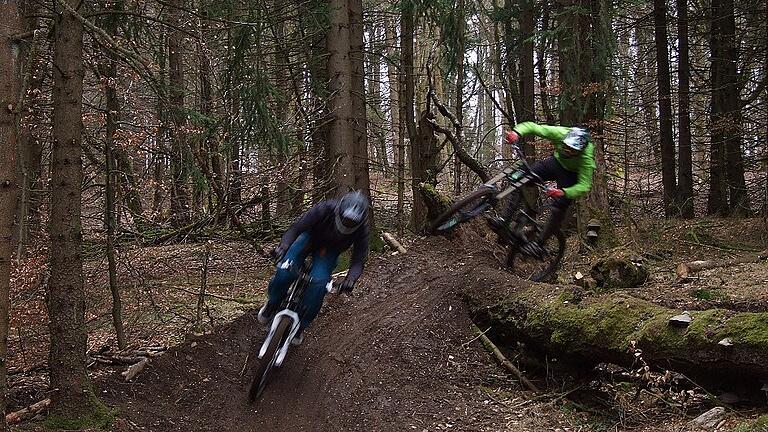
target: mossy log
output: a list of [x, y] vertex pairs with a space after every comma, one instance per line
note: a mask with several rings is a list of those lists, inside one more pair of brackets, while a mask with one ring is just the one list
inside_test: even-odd
[[452, 202], [451, 202], [450, 198], [438, 191], [435, 186], [429, 183], [420, 183], [418, 190], [424, 199], [427, 210], [427, 220], [434, 220], [449, 208]]
[[622, 257], [611, 257], [599, 260], [592, 268], [590, 272], [591, 277], [595, 280], [598, 286], [604, 289], [631, 288], [642, 285], [649, 278], [649, 273], [640, 260]]
[[[632, 367], [634, 359], [629, 349], [631, 341], [636, 341], [646, 362], [651, 365], [675, 370], [702, 381], [737, 383], [753, 387], [768, 377], [768, 312], [746, 313], [715, 309], [691, 312], [693, 319], [687, 328], [677, 328], [669, 325], [669, 319], [680, 312], [620, 293], [593, 294], [578, 287], [555, 287], [548, 285], [520, 283], [516, 285], [495, 277], [469, 280], [465, 297], [478, 325], [492, 327], [497, 339], [510, 342], [523, 341], [532, 349], [555, 357], [564, 362], [589, 368], [600, 362], [609, 362]], [[730, 338], [734, 345], [726, 347], [717, 343], [725, 338]]]

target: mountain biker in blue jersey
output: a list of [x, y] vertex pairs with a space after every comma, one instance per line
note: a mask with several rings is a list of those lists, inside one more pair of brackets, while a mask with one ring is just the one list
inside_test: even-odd
[[352, 246], [352, 252], [349, 270], [340, 288], [341, 292], [351, 293], [357, 280], [362, 273], [368, 250], [369, 227], [367, 222], [369, 205], [368, 198], [359, 191], [354, 191], [346, 194], [339, 199], [331, 199], [321, 202], [314, 206], [303, 215], [285, 232], [274, 252], [277, 264], [277, 270], [268, 287], [268, 300], [259, 310], [258, 321], [265, 325], [273, 318], [289, 287], [299, 276], [299, 270], [308, 256], [312, 254], [312, 267], [309, 275], [311, 280], [303, 296], [305, 312], [302, 317], [299, 330], [291, 343], [298, 346], [303, 340], [303, 332], [318, 314], [340, 254]]
[[[521, 250], [528, 255], [540, 256], [544, 253], [542, 247], [551, 236], [559, 230], [568, 208], [574, 200], [583, 196], [591, 190], [593, 172], [596, 167], [594, 155], [594, 145], [586, 128], [540, 125], [533, 122], [523, 122], [515, 126], [512, 131], [507, 132], [506, 141], [510, 144], [515, 144], [522, 137], [533, 135], [547, 139], [552, 142], [555, 148], [554, 155], [533, 163], [532, 171], [544, 181], [557, 181], [557, 188], [547, 189], [547, 195], [553, 199], [550, 218], [536, 239], [523, 246]], [[514, 209], [508, 207], [503, 215], [505, 220]]]

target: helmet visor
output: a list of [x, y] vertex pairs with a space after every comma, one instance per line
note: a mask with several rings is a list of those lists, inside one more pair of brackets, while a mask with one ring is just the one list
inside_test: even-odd
[[354, 228], [360, 225], [364, 216], [364, 212], [357, 208], [353, 207], [344, 210], [340, 216], [341, 223], [347, 228]]

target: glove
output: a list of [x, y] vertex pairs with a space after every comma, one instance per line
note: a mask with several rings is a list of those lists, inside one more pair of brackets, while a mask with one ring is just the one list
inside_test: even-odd
[[281, 244], [280, 244], [276, 246], [272, 252], [272, 258], [275, 263], [279, 263], [284, 257], [287, 251], [287, 248]]
[[354, 287], [356, 281], [351, 280], [347, 278], [345, 278], [340, 287], [339, 291], [343, 293], [351, 294]]
[[508, 144], [512, 144], [516, 143], [519, 139], [519, 135], [516, 131], [512, 130], [506, 133], [505, 137], [506, 141]]
[[548, 197], [553, 198], [560, 198], [564, 196], [565, 194], [563, 190], [558, 188], [549, 188], [551, 189], [547, 189], [546, 193]]

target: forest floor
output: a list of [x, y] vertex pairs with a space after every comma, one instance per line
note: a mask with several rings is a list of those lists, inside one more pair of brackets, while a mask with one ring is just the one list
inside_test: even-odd
[[[94, 364], [90, 371], [101, 400], [119, 409], [114, 431], [235, 431], [278, 430], [303, 431], [448, 431], [675, 431], [696, 430], [688, 422], [711, 405], [679, 406], [645, 395], [632, 400], [633, 389], [617, 392], [597, 410], [566, 393], [572, 384], [568, 377], [528, 376], [548, 392], [537, 398], [500, 367], [479, 341], [461, 297], [461, 279], [482, 272], [498, 272], [500, 253], [492, 235], [477, 226], [458, 239], [418, 238], [406, 240], [407, 255], [375, 255], [353, 296], [329, 296], [321, 315], [308, 331], [303, 345], [293, 350], [261, 400], [252, 406], [246, 403], [248, 353], [266, 334], [254, 317], [273, 267], [250, 246], [241, 242], [214, 241], [210, 247], [206, 306], [202, 331], [196, 324], [197, 296], [206, 249], [203, 243], [122, 250], [119, 282], [123, 289], [129, 339], [134, 348], [162, 345], [171, 346], [131, 383], [119, 374], [126, 368]], [[768, 248], [768, 232], [762, 220], [705, 219], [692, 222], [653, 221], [618, 231], [620, 247], [597, 255], [579, 253], [579, 243], [572, 238], [558, 282], [569, 283], [577, 270], [586, 273], [599, 256], [627, 251], [644, 257], [652, 277], [630, 294], [674, 308], [692, 310], [717, 306], [742, 310], [768, 310], [768, 265], [764, 262], [703, 271], [687, 282], [678, 281], [673, 272], [677, 262], [738, 257]], [[42, 363], [47, 348], [41, 292], [15, 292], [10, 368], [24, 372], [11, 375], [11, 410], [45, 398], [46, 378]], [[110, 327], [110, 298], [104, 277], [104, 261], [94, 252], [87, 266], [89, 351], [115, 345]], [[730, 409], [718, 430], [730, 431], [767, 412], [765, 408]], [[30, 281], [36, 278], [32, 259], [27, 276], [16, 276]], [[24, 430], [36, 430], [34, 423], [22, 426]]]

